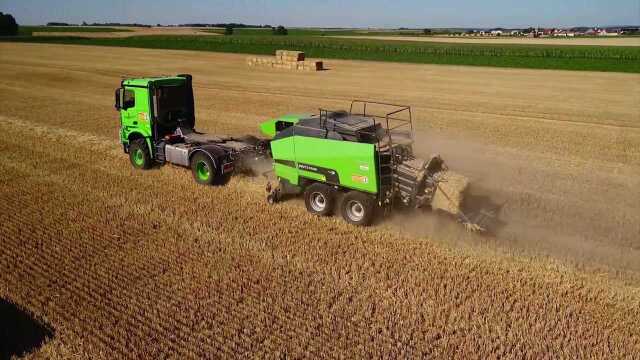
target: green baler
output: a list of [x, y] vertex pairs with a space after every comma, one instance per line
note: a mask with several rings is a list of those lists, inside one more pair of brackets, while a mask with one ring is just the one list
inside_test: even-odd
[[[315, 115], [290, 115], [267, 121], [261, 125], [262, 132], [271, 138], [270, 145], [274, 171], [279, 183], [276, 187], [268, 186], [268, 200], [275, 203], [286, 193], [304, 193], [305, 204], [309, 212], [324, 216], [331, 215], [337, 204], [343, 217], [347, 222], [358, 225], [369, 225], [378, 209], [388, 212], [395, 207], [419, 207], [431, 205], [437, 197], [444, 196], [448, 206], [443, 209], [464, 217], [459, 210], [462, 192], [466, 186], [466, 181], [453, 193], [437, 192], [447, 170], [440, 156], [434, 156], [427, 160], [415, 157], [412, 149], [413, 133], [410, 107], [376, 102], [353, 101], [349, 111], [335, 111], [321, 110]], [[380, 114], [371, 109], [387, 109]]]

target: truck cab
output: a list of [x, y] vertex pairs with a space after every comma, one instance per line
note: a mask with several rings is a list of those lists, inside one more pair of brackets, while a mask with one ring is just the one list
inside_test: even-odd
[[153, 145], [155, 141], [173, 133], [180, 126], [193, 129], [195, 122], [193, 93], [191, 86], [191, 78], [188, 74], [174, 77], [144, 78], [137, 78], [122, 80], [120, 88], [116, 90], [115, 107], [120, 113], [120, 139], [127, 154], [132, 142], [143, 138], [148, 145], [150, 153], [154, 152]]
[[226, 183], [234, 169], [234, 153], [242, 144], [231, 146], [229, 139], [218, 136], [211, 136], [195, 131], [195, 109], [191, 75], [184, 74], [175, 76], [124, 79], [115, 93], [115, 107], [120, 117], [120, 139], [124, 152], [128, 154], [133, 167], [139, 169], [148, 169], [157, 164], [171, 163], [182, 166], [191, 167], [195, 180], [200, 183], [213, 185]]

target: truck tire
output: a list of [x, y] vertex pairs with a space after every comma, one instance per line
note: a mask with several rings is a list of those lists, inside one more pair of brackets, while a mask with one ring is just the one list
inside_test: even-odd
[[190, 165], [195, 181], [200, 184], [205, 185], [216, 185], [214, 186], [225, 185], [229, 180], [232, 174], [221, 174], [221, 171], [214, 164], [211, 157], [206, 152], [199, 151], [191, 157]]
[[326, 185], [318, 183], [314, 183], [306, 188], [304, 194], [305, 206], [310, 213], [321, 216], [330, 216], [333, 212], [335, 201], [335, 194], [332, 188]]
[[136, 139], [131, 142], [129, 148], [129, 153], [130, 161], [134, 168], [139, 169], [150, 169], [152, 165], [152, 161], [147, 144], [145, 139]]
[[361, 192], [355, 191], [349, 191], [343, 198], [341, 205], [342, 216], [345, 221], [351, 224], [361, 226], [369, 226], [373, 220], [375, 211], [375, 201], [369, 196]]

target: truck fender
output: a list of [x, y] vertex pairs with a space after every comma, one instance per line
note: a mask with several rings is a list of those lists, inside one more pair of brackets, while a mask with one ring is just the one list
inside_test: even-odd
[[198, 147], [190, 152], [189, 157], [189, 162], [195, 153], [201, 152], [205, 153], [212, 161], [214, 166], [218, 170], [222, 161], [227, 155], [226, 151], [220, 147], [214, 144], [210, 144]]
[[145, 139], [150, 154], [154, 154], [150, 139], [139, 132], [136, 131], [131, 133], [127, 136], [127, 144], [123, 144], [124, 146], [125, 153], [128, 153], [129, 145], [130, 145], [132, 141], [134, 141], [138, 139]]

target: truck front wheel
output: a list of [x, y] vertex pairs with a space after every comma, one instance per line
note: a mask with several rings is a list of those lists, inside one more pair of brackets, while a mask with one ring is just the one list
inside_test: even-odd
[[129, 147], [129, 153], [130, 161], [134, 168], [139, 169], [148, 169], [152, 167], [152, 162], [148, 147], [144, 139], [139, 139], [132, 141]]
[[333, 213], [335, 195], [333, 189], [325, 184], [315, 183], [306, 188], [304, 194], [305, 204], [307, 209], [310, 213], [322, 216], [329, 216]]
[[373, 199], [366, 194], [356, 191], [349, 191], [343, 198], [341, 205], [342, 215], [344, 220], [353, 225], [366, 226], [370, 225], [374, 217], [375, 207], [375, 203]]

